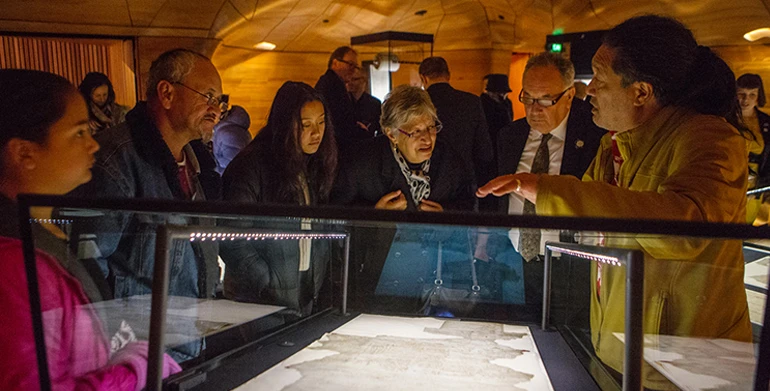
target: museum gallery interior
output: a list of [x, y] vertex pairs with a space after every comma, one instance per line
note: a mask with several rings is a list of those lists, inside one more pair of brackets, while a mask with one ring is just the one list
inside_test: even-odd
[[416, 390], [770, 390], [770, 332], [766, 332], [770, 254], [770, 119], [763, 80], [770, 80], [770, 0], [659, 0], [344, 0], [0, 0], [0, 268], [1, 272], [0, 390]]

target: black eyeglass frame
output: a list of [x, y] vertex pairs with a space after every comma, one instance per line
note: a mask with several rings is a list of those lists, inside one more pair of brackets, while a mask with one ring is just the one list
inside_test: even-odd
[[171, 84], [178, 84], [198, 94], [207, 99], [207, 104], [213, 107], [218, 107], [221, 113], [225, 113], [229, 107], [229, 95], [225, 94], [221, 95], [220, 97], [216, 97], [209, 93], [203, 93], [196, 90], [188, 86], [181, 82], [174, 82]]
[[[551, 107], [555, 105], [570, 89], [575, 87], [570, 86], [555, 97], [551, 99], [541, 98], [531, 98], [523, 96], [524, 90], [521, 90], [518, 96], [519, 101], [526, 106], [530, 106], [536, 103], [542, 107]], [[527, 101], [531, 101], [528, 104]]]

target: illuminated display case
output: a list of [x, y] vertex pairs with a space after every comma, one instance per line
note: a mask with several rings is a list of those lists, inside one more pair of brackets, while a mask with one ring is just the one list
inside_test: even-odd
[[[439, 213], [397, 213], [377, 210], [264, 206], [250, 204], [173, 202], [146, 200], [77, 200], [58, 197], [21, 196], [20, 209], [33, 308], [41, 308], [39, 280], [30, 248], [41, 245], [39, 225], [53, 223], [62, 228], [82, 265], [103, 272], [87, 274], [113, 288], [112, 297], [83, 304], [81, 309], [97, 318], [116, 352], [124, 347], [114, 339], [129, 327], [135, 341], [149, 341], [148, 389], [182, 390], [411, 389], [428, 386], [440, 389], [494, 389], [512, 387], [528, 390], [704, 389], [767, 390], [770, 374], [770, 337], [761, 331], [766, 319], [770, 229], [764, 227], [660, 221], [635, 221]], [[205, 246], [217, 246], [224, 270], [211, 294], [180, 294], [179, 283], [186, 275], [179, 261], [187, 250], [199, 255]], [[511, 231], [534, 230], [560, 240], [548, 241], [539, 260], [523, 262], [510, 239]], [[52, 314], [58, 310], [43, 303], [43, 311], [33, 312], [38, 354], [49, 354], [61, 340], [50, 338]], [[134, 236], [153, 253], [132, 277], [124, 247], [113, 244]], [[184, 370], [161, 381], [163, 352], [179, 363]], [[40, 207], [54, 207], [54, 219], [40, 222], [29, 218]], [[137, 222], [120, 225], [121, 232], [95, 229], [108, 221]], [[127, 296], [114, 287], [131, 276], [135, 282]], [[55, 381], [45, 367], [39, 372], [44, 389]], [[692, 261], [705, 251], [717, 254], [709, 263]], [[80, 330], [65, 330], [77, 339]]]

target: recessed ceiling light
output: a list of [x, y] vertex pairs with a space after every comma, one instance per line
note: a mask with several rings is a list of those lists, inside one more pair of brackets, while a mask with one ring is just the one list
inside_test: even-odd
[[276, 45], [272, 43], [265, 41], [264, 41], [255, 45], [256, 50], [257, 49], [264, 50], [268, 51], [276, 49]]
[[755, 41], [762, 38], [770, 37], [770, 28], [759, 28], [744, 34], [744, 39], [751, 42]]
[[427, 10], [419, 10], [415, 12], [415, 15], [418, 16], [422, 16], [426, 14], [427, 12]]

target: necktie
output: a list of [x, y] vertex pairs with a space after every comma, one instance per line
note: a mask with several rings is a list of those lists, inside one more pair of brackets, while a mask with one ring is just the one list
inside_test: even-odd
[[[531, 261], [537, 257], [540, 249], [541, 233], [539, 229], [521, 229], [520, 236], [520, 242], [519, 251], [525, 261]], [[548, 142], [552, 136], [551, 134], [544, 134], [535, 155], [532, 166], [531, 173], [538, 174], [548, 173], [549, 165], [550, 164]], [[523, 215], [534, 215], [536, 209], [534, 204], [528, 200], [524, 200]]]

